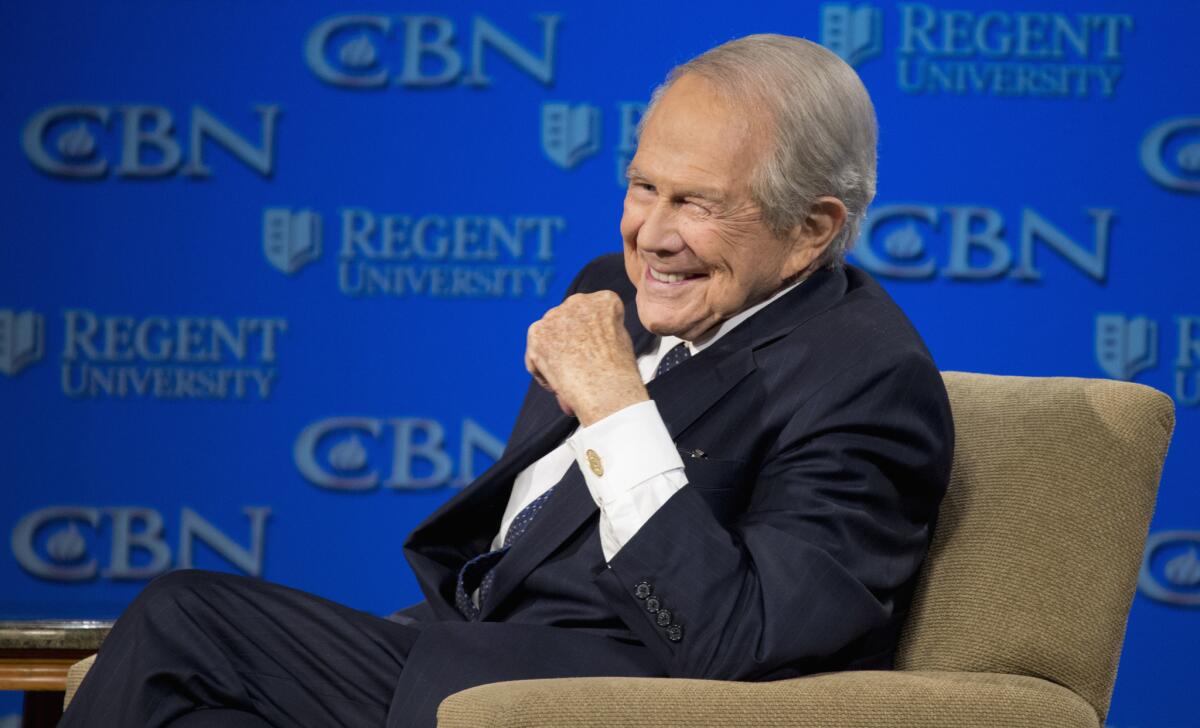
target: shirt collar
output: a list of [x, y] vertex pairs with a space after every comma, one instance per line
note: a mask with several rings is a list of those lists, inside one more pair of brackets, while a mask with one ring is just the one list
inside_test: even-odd
[[719, 324], [712, 335], [700, 343], [687, 342], [677, 337], [669, 335], [660, 337], [656, 358], [660, 359], [673, 348], [680, 343], [686, 343], [690, 354], [694, 356], [710, 346], [725, 335], [767, 306], [791, 291], [806, 279], [802, 279], [785, 287], [767, 299], [742, 311]]

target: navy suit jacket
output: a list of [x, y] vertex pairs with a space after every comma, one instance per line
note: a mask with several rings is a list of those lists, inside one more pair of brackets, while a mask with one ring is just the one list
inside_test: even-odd
[[[461, 674], [465, 649], [489, 661], [485, 675], [454, 679], [446, 690], [502, 679], [564, 675], [657, 675], [738, 680], [766, 680], [839, 669], [889, 667], [917, 570], [926, 552], [951, 465], [953, 430], [947, 397], [939, 372], [917, 333], [888, 295], [864, 271], [850, 267], [819, 271], [694, 357], [647, 385], [684, 459], [688, 481], [607, 564], [598, 543], [598, 512], [577, 466], [572, 466], [526, 534], [500, 562], [479, 622], [467, 623], [453, 606], [457, 571], [467, 559], [490, 549], [517, 473], [559, 444], [579, 423], [560, 412], [553, 396], [531, 385], [504, 454], [496, 464], [424, 521], [406, 541], [405, 552], [427, 600], [408, 613], [436, 627], [423, 657], [447, 660]], [[654, 345], [655, 337], [642, 327], [620, 254], [589, 263], [574, 282], [570, 292], [616, 291], [625, 303], [627, 328], [640, 355]], [[525, 656], [499, 652], [501, 643], [525, 645]], [[658, 612], [648, 611], [648, 590], [657, 600]]]

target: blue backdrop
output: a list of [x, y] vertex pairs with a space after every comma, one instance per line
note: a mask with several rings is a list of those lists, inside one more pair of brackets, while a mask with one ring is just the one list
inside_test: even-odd
[[420, 598], [400, 551], [408, 530], [499, 454], [527, 383], [522, 360], [525, 327], [556, 302], [584, 261], [620, 246], [621, 176], [645, 99], [670, 67], [726, 39], [756, 31], [794, 34], [821, 41], [855, 64], [875, 100], [881, 128], [879, 197], [852, 259], [875, 273], [919, 326], [942, 369], [1133, 379], [1172, 394], [1179, 412], [1109, 718], [1112, 726], [1198, 726], [1195, 663], [1200, 650], [1200, 454], [1200, 300], [1194, 290], [1200, 175], [1200, 68], [1193, 41], [1200, 13], [1192, 3], [1073, 2], [787, 3], [502, 3], [287, 2], [7, 2], [1, 12], [4, 233], [0, 239], [1, 520], [12, 541], [0, 561], [0, 617], [114, 617], [153, 575], [184, 564], [251, 573], [381, 613]]

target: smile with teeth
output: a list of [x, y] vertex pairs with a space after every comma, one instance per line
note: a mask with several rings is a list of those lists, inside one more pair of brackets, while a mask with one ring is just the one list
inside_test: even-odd
[[703, 274], [689, 274], [665, 273], [657, 271], [651, 267], [647, 266], [647, 269], [651, 278], [657, 281], [667, 283], [677, 283], [689, 279], [700, 277]]

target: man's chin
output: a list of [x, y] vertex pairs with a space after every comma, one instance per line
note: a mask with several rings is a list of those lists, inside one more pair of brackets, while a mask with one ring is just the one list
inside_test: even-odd
[[643, 308], [639, 306], [638, 311], [639, 320], [644, 328], [654, 334], [660, 336], [677, 335], [676, 332], [680, 330], [678, 324], [669, 318], [655, 315], [653, 311], [647, 311]]
[[[675, 299], [668, 299], [665, 303], [661, 298], [639, 288], [635, 300], [639, 320], [644, 328], [658, 336], [674, 336], [691, 341], [715, 324], [704, 313], [702, 306], [697, 306], [694, 299], [690, 297]], [[697, 312], [691, 309], [702, 309]]]
[[689, 319], [685, 320], [675, 317], [656, 316], [650, 311], [648, 316], [639, 308], [639, 319], [643, 327], [657, 336], [675, 336], [685, 340], [692, 341], [701, 337], [712, 326], [706, 326], [702, 323]]

